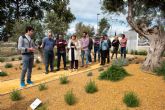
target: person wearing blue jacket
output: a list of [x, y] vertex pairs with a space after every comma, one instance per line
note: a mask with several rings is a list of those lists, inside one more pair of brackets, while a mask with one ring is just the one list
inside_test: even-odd
[[106, 53], [109, 47], [108, 42], [105, 38], [104, 36], [101, 36], [100, 46], [101, 60], [101, 65], [105, 65], [105, 63]]

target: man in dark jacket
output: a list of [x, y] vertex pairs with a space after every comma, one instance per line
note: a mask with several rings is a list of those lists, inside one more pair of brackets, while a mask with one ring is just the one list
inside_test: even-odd
[[98, 53], [98, 60], [100, 63], [100, 51], [99, 46], [100, 42], [100, 38], [97, 36], [96, 38], [95, 36], [94, 43], [94, 62], [96, 62], [96, 57]]
[[93, 63], [92, 62], [91, 51], [93, 47], [93, 39], [89, 37], [89, 43], [88, 47], [89, 55], [88, 53], [89, 57], [88, 55], [89, 64]]
[[105, 39], [106, 39], [108, 44], [108, 48], [106, 53], [107, 63], [111, 62], [110, 61], [110, 55], [111, 45], [111, 41], [106, 34], [105, 36], [104, 34]]
[[66, 65], [66, 51], [67, 41], [63, 39], [63, 36], [61, 35], [59, 35], [59, 39], [56, 40], [57, 50], [57, 71], [61, 70], [60, 69], [60, 65], [61, 57], [62, 55], [64, 66], [64, 70], [67, 70]]

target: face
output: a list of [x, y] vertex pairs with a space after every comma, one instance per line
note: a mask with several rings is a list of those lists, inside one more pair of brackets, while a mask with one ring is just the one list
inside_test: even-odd
[[72, 40], [75, 40], [76, 38], [76, 36], [72, 36]]
[[34, 32], [34, 30], [30, 30], [29, 32], [28, 30], [28, 34], [31, 38], [33, 36]]
[[83, 33], [83, 37], [86, 37], [86, 33]]
[[49, 38], [52, 37], [52, 33], [50, 32], [48, 32], [48, 36]]

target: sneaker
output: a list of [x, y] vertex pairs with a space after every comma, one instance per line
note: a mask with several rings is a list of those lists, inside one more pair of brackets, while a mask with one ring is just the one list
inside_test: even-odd
[[25, 83], [23, 82], [21, 82], [20, 85], [21, 87], [25, 87]]
[[92, 62], [90, 62], [87, 64], [92, 64]]
[[31, 85], [32, 83], [33, 85], [33, 82], [29, 80], [26, 82]]

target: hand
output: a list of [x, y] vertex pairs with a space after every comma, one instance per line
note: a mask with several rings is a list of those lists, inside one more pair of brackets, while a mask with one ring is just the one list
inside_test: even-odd
[[35, 50], [35, 49], [31, 47], [32, 48], [28, 48], [29, 53], [30, 52], [34, 52]]

